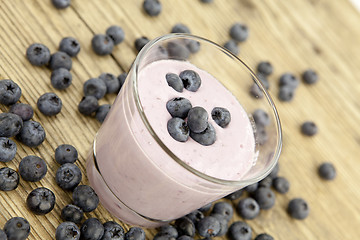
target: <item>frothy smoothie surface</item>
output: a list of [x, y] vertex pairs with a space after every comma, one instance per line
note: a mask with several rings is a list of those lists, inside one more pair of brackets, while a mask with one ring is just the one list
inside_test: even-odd
[[[255, 161], [255, 141], [252, 127], [247, 114], [235, 97], [216, 79], [212, 75], [188, 62], [175, 60], [161, 60], [149, 64], [140, 70], [138, 77], [138, 89], [140, 100], [147, 118], [152, 127], [157, 135], [161, 140], [177, 157], [190, 166], [199, 171], [213, 177], [229, 180], [240, 180], [249, 170]], [[216, 133], [216, 139], [215, 143], [209, 146], [203, 146], [190, 138], [185, 142], [181, 142], [177, 141], [171, 137], [167, 130], [167, 123], [171, 116], [166, 108], [167, 101], [176, 97], [184, 97], [191, 101], [192, 107], [199, 106], [203, 107], [209, 113], [209, 121], [215, 129]], [[197, 72], [201, 78], [201, 86], [196, 92], [192, 92], [185, 89], [181, 93], [176, 91], [168, 85], [165, 76], [168, 73], [180, 74], [183, 70], [192, 70]], [[224, 128], [217, 125], [211, 116], [211, 112], [214, 107], [223, 107], [229, 110], [231, 117], [231, 122]]]

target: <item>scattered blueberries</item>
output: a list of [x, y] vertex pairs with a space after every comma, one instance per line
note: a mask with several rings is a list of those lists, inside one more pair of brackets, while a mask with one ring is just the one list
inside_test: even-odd
[[270, 118], [268, 114], [262, 109], [256, 109], [253, 113], [252, 115], [254, 119], [256, 125], [260, 127], [264, 127], [269, 125], [270, 123]]
[[230, 35], [232, 39], [238, 42], [242, 42], [246, 40], [248, 40], [247, 39], [249, 35], [249, 31], [248, 27], [244, 24], [238, 23], [236, 23], [232, 25], [230, 29]]
[[99, 107], [96, 112], [95, 118], [101, 123], [104, 121], [107, 115], [110, 110], [111, 106], [110, 104], [104, 104], [100, 106]]
[[205, 237], [213, 237], [217, 236], [221, 229], [220, 223], [218, 219], [212, 216], [206, 216], [198, 222], [197, 227], [198, 232], [200, 236]]
[[0, 169], [0, 190], [3, 191], [10, 191], [16, 189], [19, 183], [19, 177], [18, 173], [14, 170], [8, 167], [4, 167]]
[[259, 214], [260, 213], [260, 209], [259, 204], [252, 198], [248, 197], [243, 199], [242, 199], [238, 202], [236, 210], [241, 217], [245, 219], [252, 219], [256, 218]]
[[189, 112], [192, 107], [192, 106], [189, 100], [185, 98], [181, 97], [177, 97], [172, 99], [171, 99], [166, 103], [166, 107], [168, 111], [172, 117], [176, 117], [184, 119], [187, 117]]
[[171, 137], [180, 142], [185, 142], [188, 140], [189, 136], [189, 128], [186, 122], [182, 119], [177, 117], [172, 117], [167, 123], [167, 129]]
[[98, 99], [100, 99], [104, 97], [107, 91], [107, 87], [104, 80], [103, 80], [99, 78], [91, 78], [85, 82], [83, 86], [83, 92], [85, 96], [93, 96], [97, 98]]
[[233, 209], [232, 205], [227, 202], [218, 202], [214, 204], [212, 211], [212, 213], [217, 213], [223, 215], [226, 220], [229, 221], [230, 221], [233, 215]]
[[139, 227], [131, 227], [127, 233], [126, 231], [125, 238], [123, 239], [128, 240], [145, 240], [146, 238], [145, 233], [143, 229]]
[[67, 88], [71, 85], [72, 81], [72, 75], [70, 71], [64, 68], [58, 68], [51, 73], [51, 77], [50, 78], [51, 80], [51, 84], [55, 89], [62, 90]]
[[243, 189], [239, 189], [241, 190], [238, 190], [224, 197], [227, 198], [225, 199], [235, 200], [239, 199], [243, 194], [244, 190]]
[[229, 40], [226, 42], [225, 43], [223, 46], [225, 48], [232, 53], [232, 54], [237, 55], [239, 54], [240, 50], [238, 46], [236, 41], [232, 39], [230, 40]]
[[301, 126], [301, 130], [302, 134], [306, 135], [307, 136], [315, 136], [313, 135], [317, 134], [318, 130], [317, 126], [314, 122], [310, 121], [308, 121], [304, 122]]
[[263, 187], [270, 188], [272, 185], [272, 178], [268, 176], [265, 177], [265, 178], [260, 181], [259, 182], [259, 183], [258, 187]]
[[275, 203], [275, 195], [273, 191], [269, 188], [264, 187], [260, 187], [253, 193], [253, 197], [256, 201], [261, 209], [269, 209], [273, 207]]
[[305, 219], [309, 214], [310, 209], [307, 203], [304, 199], [300, 198], [293, 198], [289, 203], [287, 209], [288, 214], [293, 218], [301, 220], [301, 219]]
[[78, 158], [78, 153], [75, 147], [69, 144], [61, 144], [63, 145], [59, 145], [55, 150], [55, 160], [60, 164], [70, 163], [74, 163]]
[[98, 99], [94, 96], [86, 96], [82, 98], [78, 106], [78, 109], [81, 114], [89, 116], [96, 112], [99, 106], [98, 101]]
[[258, 182], [254, 182], [256, 183], [251, 184], [247, 186], [246, 186], [244, 190], [249, 193], [254, 193], [258, 188]]
[[174, 25], [171, 30], [171, 33], [185, 33], [189, 34], [191, 33], [190, 29], [184, 24], [182, 23], [178, 23]]
[[106, 86], [106, 93], [115, 93], [119, 92], [120, 88], [120, 83], [116, 76], [110, 73], [102, 73], [99, 77], [99, 79], [103, 80]]
[[111, 54], [113, 50], [114, 46], [114, 42], [111, 38], [110, 36], [102, 34], [96, 34], [92, 39], [91, 43], [93, 51], [98, 55], [103, 56]]
[[182, 92], [184, 87], [183, 83], [179, 76], [177, 74], [171, 73], [167, 73], [165, 77], [168, 84], [171, 87], [176, 91], [178, 92]]
[[183, 235], [179, 237], [178, 236], [177, 240], [194, 240], [194, 238], [186, 235]]
[[250, 90], [251, 91], [249, 91], [251, 95], [255, 98], [259, 98], [259, 99], [263, 98], [264, 95], [262, 91], [258, 85], [254, 83], [255, 84], [251, 85]]
[[43, 66], [48, 64], [50, 60], [50, 50], [45, 45], [38, 43], [34, 43], [29, 46], [26, 51], [26, 56], [28, 60], [32, 65], [39, 66]]
[[318, 77], [319, 78], [317, 73], [313, 70], [311, 69], [309, 69], [305, 71], [302, 74], [302, 76], [303, 82], [310, 85], [316, 83], [318, 81]]
[[99, 203], [99, 199], [97, 195], [93, 189], [90, 186], [86, 185], [79, 185], [74, 189], [73, 194], [73, 198], [74, 204], [78, 206], [85, 212], [90, 212], [94, 210], [95, 210]]
[[200, 49], [200, 42], [199, 42], [195, 40], [190, 40], [186, 39], [185, 42], [187, 48], [190, 52], [191, 53], [197, 53]]
[[122, 87], [126, 79], [127, 75], [127, 73], [121, 73], [118, 77], [118, 78], [120, 85], [120, 89]]
[[188, 113], [187, 123], [189, 127], [190, 130], [195, 133], [200, 133], [204, 131], [208, 128], [208, 114], [206, 110], [203, 108], [198, 106], [190, 109]]
[[115, 46], [119, 44], [123, 41], [125, 37], [125, 33], [121, 27], [119, 26], [114, 25], [107, 28], [106, 33], [106, 35], [110, 37], [113, 41]]
[[291, 73], [285, 73], [283, 74], [282, 74], [279, 80], [279, 86], [281, 87], [286, 86], [290, 88], [295, 89], [297, 88], [300, 82], [298, 78], [294, 75]]
[[27, 146], [32, 147], [36, 147], [42, 143], [45, 139], [46, 135], [45, 131], [39, 122], [38, 122], [30, 120], [24, 122], [20, 132], [16, 136], [17, 139]]
[[147, 37], [143, 36], [141, 37], [136, 39], [134, 43], [135, 48], [139, 53], [141, 49], [150, 41]]
[[62, 222], [57, 228], [55, 234], [55, 236], [56, 240], [79, 240], [80, 238], [80, 230], [76, 224], [74, 222], [66, 221], [67, 222]]
[[49, 92], [50, 93], [45, 93], [39, 97], [39, 98], [37, 102], [37, 106], [41, 113], [42, 113], [47, 116], [54, 116], [61, 112], [62, 106], [62, 101], [55, 93]]
[[273, 188], [278, 192], [283, 194], [288, 192], [290, 187], [290, 183], [289, 182], [286, 178], [282, 177], [277, 177], [273, 179], [272, 184]]
[[72, 66], [72, 61], [70, 57], [67, 53], [59, 51], [54, 53], [50, 56], [49, 67], [52, 71], [53, 70], [60, 68], [64, 68], [68, 70], [71, 70]]
[[264, 233], [260, 233], [262, 234], [257, 235], [254, 240], [274, 240], [274, 239], [271, 235]]
[[28, 155], [22, 159], [19, 165], [19, 172], [21, 176], [25, 181], [29, 181], [34, 182], [39, 181], [46, 175], [47, 171], [47, 166], [45, 161], [41, 158], [37, 156], [32, 155]]
[[277, 177], [278, 175], [279, 169], [280, 171], [279, 163], [277, 162], [272, 170], [268, 176], [272, 178], [273, 179]]
[[187, 217], [182, 217], [178, 219], [177, 219], [174, 224], [178, 232], [179, 237], [180, 236], [185, 235], [192, 237], [194, 237], [196, 228], [192, 220]]
[[104, 233], [104, 227], [102, 223], [96, 218], [89, 218], [83, 223], [80, 229], [80, 233], [81, 239], [94, 240], [100, 240], [102, 237]]
[[295, 94], [295, 91], [293, 87], [290, 87], [286, 85], [285, 86], [281, 86], [279, 90], [278, 97], [281, 101], [288, 102], [290, 102], [293, 98]]
[[70, 190], [75, 188], [80, 182], [82, 178], [82, 174], [81, 171], [75, 164], [71, 163], [65, 163], [60, 166], [57, 171], [56, 174], [55, 178], [56, 182], [62, 189], [66, 190]]
[[204, 213], [197, 209], [193, 211], [186, 215], [185, 216], [192, 220], [195, 225], [202, 219], [205, 217]]
[[263, 86], [264, 88], [268, 90], [270, 87], [270, 83], [265, 75], [260, 73], [257, 73], [256, 76], [257, 78]]
[[103, 224], [104, 228], [104, 233], [101, 239], [102, 240], [123, 240], [124, 238], [124, 229], [117, 223], [113, 221], [108, 221]]
[[70, 6], [71, 0], [52, 0], [52, 4], [58, 9], [64, 9]]
[[220, 226], [220, 230], [217, 234], [216, 236], [224, 236], [226, 233], [228, 229], [228, 221], [224, 216], [224, 215], [217, 213], [211, 213], [211, 216], [216, 218], [219, 222]]
[[167, 49], [168, 55], [170, 59], [183, 60], [181, 61], [188, 59], [190, 55], [190, 51], [186, 45], [185, 46], [184, 42], [171, 41], [167, 43]]
[[20, 116], [23, 121], [25, 121], [29, 120], [33, 117], [34, 113], [33, 109], [29, 104], [21, 103], [15, 103], [10, 107], [9, 112], [17, 115]]
[[22, 92], [20, 87], [13, 81], [9, 79], [4, 79], [0, 80], [0, 103], [8, 106], [13, 104], [17, 102], [20, 99], [21, 95]]
[[82, 220], [84, 216], [83, 211], [79, 207], [72, 204], [68, 204], [62, 209], [61, 214], [61, 219], [64, 221], [68, 221], [73, 222], [77, 224], [81, 223]]
[[209, 203], [200, 208], [198, 210], [204, 213], [209, 211], [211, 209], [212, 205], [212, 203]]
[[211, 125], [213, 124], [208, 123], [207, 127], [203, 132], [197, 133], [190, 131], [190, 137], [194, 140], [202, 145], [207, 146], [212, 145], [216, 140], [216, 133], [214, 127]]
[[248, 224], [244, 222], [240, 221], [236, 221], [230, 225], [228, 232], [228, 236], [230, 239], [231, 240], [251, 240], [252, 232], [252, 230]]
[[12, 160], [15, 156], [17, 151], [17, 147], [16, 143], [12, 140], [6, 137], [0, 137], [0, 162], [8, 162]]
[[220, 127], [224, 128], [229, 124], [231, 120], [231, 116], [229, 111], [225, 108], [220, 107], [216, 107], [212, 110], [211, 114], [212, 118]]
[[318, 168], [318, 173], [321, 178], [327, 180], [333, 180], [336, 176], [336, 170], [333, 164], [329, 162], [323, 162]]
[[273, 68], [272, 64], [268, 61], [261, 61], [257, 66], [257, 72], [265, 76], [268, 76], [272, 74], [274, 69]]
[[30, 233], [30, 225], [28, 221], [24, 218], [20, 217], [13, 217], [6, 222], [3, 229], [7, 236], [7, 239], [12, 240], [10, 239], [19, 240], [26, 240]]
[[27, 206], [32, 212], [39, 215], [43, 215], [48, 213], [54, 208], [55, 204], [55, 196], [53, 192], [47, 188], [43, 187], [39, 187], [30, 192], [26, 200]]
[[161, 2], [158, 0], [144, 0], [143, 4], [143, 8], [146, 13], [150, 16], [157, 16], [161, 13], [162, 7]]
[[65, 37], [60, 41], [59, 48], [60, 51], [63, 52], [67, 53], [70, 57], [74, 57], [77, 56], [80, 51], [81, 47], [79, 41], [72, 37]]
[[155, 237], [160, 237], [165, 236], [171, 238], [171, 237], [176, 239], [178, 236], [178, 232], [176, 228], [172, 225], [166, 224], [168, 225], [164, 225], [159, 228], [161, 229], [158, 229], [158, 232]]

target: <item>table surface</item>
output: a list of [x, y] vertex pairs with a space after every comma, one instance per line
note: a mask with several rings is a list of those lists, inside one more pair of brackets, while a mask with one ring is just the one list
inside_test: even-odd
[[[137, 53], [133, 46], [136, 38], [146, 36], [151, 39], [169, 32], [174, 24], [181, 22], [189, 26], [193, 34], [202, 36], [223, 45], [229, 38], [228, 30], [235, 21], [247, 24], [251, 34], [247, 41], [240, 44], [240, 55], [253, 69], [261, 60], [270, 60], [276, 70], [270, 77], [270, 91], [279, 112], [283, 128], [283, 149], [280, 159], [280, 175], [286, 177], [291, 183], [290, 191], [286, 195], [276, 194], [276, 205], [270, 210], [263, 210], [258, 218], [248, 221], [253, 230], [253, 237], [265, 231], [278, 239], [353, 239], [358, 237], [360, 222], [360, 159], [360, 85], [359, 81], [360, 71], [360, 15], [350, 2], [330, 0], [260, 1], [216, 0], [211, 4], [204, 4], [197, 0], [163, 1], [163, 12], [157, 17], [149, 17], [141, 10], [142, 0], [122, 1], [73, 0], [69, 9], [56, 10], [48, 0], [0, 0], [0, 79], [11, 78], [22, 88], [23, 93], [20, 101], [31, 105], [35, 112], [33, 119], [42, 123], [47, 134], [45, 142], [35, 148], [29, 148], [18, 142], [18, 149], [15, 159], [7, 163], [0, 163], [0, 167], [7, 166], [17, 170], [20, 160], [27, 155], [38, 155], [48, 163], [48, 172], [44, 179], [34, 183], [21, 180], [17, 189], [9, 192], [0, 192], [0, 229], [10, 217], [23, 216], [32, 224], [29, 239], [52, 239], [60, 220], [61, 209], [71, 202], [71, 192], [65, 192], [56, 185], [54, 176], [58, 166], [54, 159], [54, 151], [58, 145], [65, 143], [74, 145], [79, 153], [78, 165], [84, 174], [86, 157], [100, 124], [96, 119], [81, 115], [76, 108], [82, 96], [82, 85], [86, 80], [103, 72], [109, 72], [117, 75], [128, 70]], [[25, 52], [30, 43], [39, 42], [48, 46], [51, 52], [55, 52], [61, 39], [71, 35], [80, 41], [82, 51], [73, 61], [73, 83], [68, 89], [61, 91], [53, 89], [50, 83], [50, 69], [32, 66], [25, 58]], [[279, 76], [285, 72], [291, 72], [298, 76], [309, 67], [319, 72], [320, 81], [312, 86], [300, 85], [292, 102], [280, 102], [277, 97]], [[125, 41], [114, 48], [112, 55], [101, 57], [95, 55], [90, 46], [91, 37], [97, 33], [104, 33], [107, 27], [114, 24], [122, 27], [126, 34]], [[30, 191], [42, 185], [53, 190], [57, 198], [55, 208], [44, 216], [33, 215], [26, 207], [25, 200]], [[36, 101], [44, 92], [55, 92], [63, 101], [63, 111], [54, 117], [45, 117], [36, 107]], [[303, 221], [290, 219], [285, 210], [289, 200], [296, 197], [302, 197], [308, 201], [311, 211], [309, 217]], [[317, 167], [324, 161], [332, 162], [336, 166], [337, 176], [334, 181], [322, 181], [317, 174]], [[308, 120], [314, 121], [319, 126], [319, 133], [313, 137], [302, 136], [299, 125]], [[86, 218], [97, 217], [103, 222], [115, 219], [102, 205], [93, 212], [86, 214]], [[100, 104], [113, 102], [115, 95], [101, 99]], [[146, 230], [147, 239], [152, 239], [156, 230]], [[242, 220], [236, 213], [231, 221]], [[81, 184], [88, 184], [85, 173]], [[6, 112], [8, 107], [0, 106], [1, 112]], [[121, 223], [126, 230], [131, 226]]]

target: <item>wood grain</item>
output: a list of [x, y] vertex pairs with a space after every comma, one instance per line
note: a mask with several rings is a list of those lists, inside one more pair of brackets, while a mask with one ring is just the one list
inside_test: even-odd
[[[47, 161], [49, 170], [45, 178], [35, 183], [21, 181], [16, 191], [0, 192], [0, 229], [10, 217], [21, 216], [29, 220], [32, 228], [29, 239], [53, 239], [56, 227], [61, 221], [59, 216], [62, 208], [71, 202], [71, 192], [65, 192], [56, 185], [54, 176], [58, 166], [54, 159], [54, 148], [63, 143], [73, 144], [79, 151], [78, 165], [85, 174], [85, 160], [96, 132], [100, 125], [95, 119], [82, 116], [77, 110], [77, 105], [82, 96], [82, 85], [86, 80], [103, 72], [109, 72], [117, 75], [128, 70], [136, 55], [133, 45], [135, 38], [142, 36], [152, 38], [168, 33], [174, 24], [181, 22], [189, 26], [193, 34], [203, 36], [222, 45], [229, 39], [228, 30], [233, 22], [243, 22], [249, 26], [250, 34], [248, 41], [240, 44], [240, 55], [253, 69], [260, 60], [271, 60], [276, 70], [269, 79], [271, 86], [270, 90], [278, 109], [282, 123], [284, 137], [283, 150], [280, 160], [280, 175], [289, 178], [292, 189], [285, 195], [277, 194], [277, 201], [273, 210], [263, 211], [256, 220], [247, 221], [253, 229], [253, 237], [265, 231], [278, 239], [353, 239], [358, 237], [360, 218], [360, 165], [359, 161], [360, 151], [360, 85], [359, 81], [360, 71], [360, 30], [358, 26], [360, 15], [348, 1], [322, 0], [267, 1], [233, 0], [216, 0], [211, 4], [203, 4], [196, 0], [163, 1], [163, 11], [159, 17], [147, 17], [141, 9], [142, 0], [122, 1], [73, 0], [71, 7], [63, 10], [56, 10], [49, 1], [35, 0], [0, 0], [0, 79], [9, 78], [21, 85], [23, 93], [20, 101], [32, 105], [35, 110], [34, 120], [42, 122], [47, 134], [45, 142], [37, 148], [30, 148], [18, 143], [18, 151], [14, 160], [8, 163], [0, 163], [0, 167], [8, 166], [16, 170], [21, 159], [28, 155], [37, 155]], [[54, 117], [47, 117], [41, 114], [36, 107], [37, 97], [46, 92], [54, 91], [50, 83], [50, 73], [48, 69], [31, 66], [25, 57], [26, 48], [33, 42], [44, 43], [54, 53], [61, 39], [66, 36], [72, 36], [78, 39], [82, 48], [80, 53], [73, 61], [73, 85], [65, 91], [55, 91], [64, 103], [61, 113]], [[320, 80], [315, 86], [300, 85], [292, 102], [284, 103], [277, 100], [278, 89], [277, 80], [283, 72], [292, 72], [298, 76], [309, 67], [319, 72]], [[112, 56], [98, 57], [91, 50], [90, 42], [93, 34], [105, 32], [106, 28], [114, 24], [122, 26], [126, 34], [125, 41], [115, 48]], [[35, 216], [26, 209], [25, 200], [30, 190], [43, 185], [53, 190], [57, 198], [55, 209], [45, 216]], [[288, 201], [295, 197], [302, 197], [308, 201], [311, 209], [310, 217], [303, 221], [290, 220], [285, 211]], [[337, 169], [337, 178], [331, 182], [322, 181], [317, 175], [317, 166], [325, 160], [334, 163]], [[305, 120], [314, 120], [319, 127], [319, 134], [311, 138], [300, 135], [299, 127]], [[85, 217], [95, 216], [103, 222], [114, 219], [100, 204], [97, 210]], [[102, 99], [100, 103], [112, 103], [114, 95]], [[156, 230], [146, 230], [147, 238], [152, 239]], [[232, 221], [241, 220], [235, 213]], [[5, 112], [9, 108], [1, 106], [1, 111]], [[82, 184], [89, 183], [84, 176]], [[131, 226], [122, 224], [126, 230]]]

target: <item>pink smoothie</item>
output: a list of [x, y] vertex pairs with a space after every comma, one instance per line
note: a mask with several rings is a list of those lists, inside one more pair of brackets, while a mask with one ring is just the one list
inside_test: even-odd
[[[127, 81], [96, 137], [94, 148], [98, 170], [95, 166], [91, 155], [89, 159], [87, 169], [90, 182], [98, 194], [103, 205], [116, 216], [130, 224], [154, 227], [162, 223], [155, 220], [169, 221], [180, 217], [208, 203], [218, 199], [242, 187], [238, 185], [218, 183], [214, 180], [208, 180], [193, 173], [170, 157], [172, 153], [184, 163], [200, 172], [212, 177], [225, 180], [239, 181], [247, 173], [256, 161], [255, 152], [255, 142], [251, 124], [246, 113], [235, 97], [212, 76], [188, 62], [172, 60], [161, 60], [149, 64], [138, 71], [138, 94], [146, 118], [154, 132], [165, 146], [171, 151], [170, 155], [154, 138], [147, 128], [135, 104], [132, 86], [132, 82], [136, 76], [134, 72], [130, 72]], [[184, 143], [174, 140], [167, 131], [167, 122], [171, 117], [166, 108], [166, 102], [175, 97], [184, 97], [190, 100], [193, 106], [202, 106], [210, 114], [214, 107], [223, 107], [228, 109], [231, 114], [231, 122], [226, 128], [222, 128], [215, 123], [209, 114], [209, 120], [215, 128], [217, 138], [214, 144], [205, 147], [191, 139]], [[202, 79], [202, 84], [197, 92], [191, 92], [185, 89], [181, 94], [168, 86], [165, 76], [169, 72], [178, 74], [182, 71], [189, 69], [196, 71]]]

